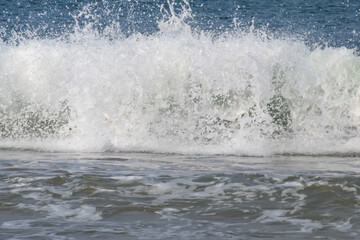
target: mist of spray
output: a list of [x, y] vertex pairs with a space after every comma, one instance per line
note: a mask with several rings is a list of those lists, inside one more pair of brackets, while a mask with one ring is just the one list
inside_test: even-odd
[[0, 43], [0, 146], [55, 151], [141, 151], [262, 155], [280, 153], [322, 154], [358, 152], [360, 107], [360, 59], [352, 50], [344, 48], [321, 48], [311, 49], [299, 40], [276, 38], [254, 28], [254, 24], [247, 30], [236, 28], [230, 33], [216, 34], [192, 29], [187, 22], [191, 17], [191, 8], [186, 1], [181, 6], [181, 11], [177, 11], [171, 2], [159, 8], [164, 17], [158, 22], [159, 31], [149, 35], [135, 33], [125, 37], [121, 30], [121, 25], [115, 21], [100, 30], [96, 27], [97, 16], [92, 11], [91, 5], [74, 16], [75, 20], [80, 18], [91, 19], [86, 25], [77, 21], [69, 31], [56, 38], [44, 38], [16, 33], [8, 40]]

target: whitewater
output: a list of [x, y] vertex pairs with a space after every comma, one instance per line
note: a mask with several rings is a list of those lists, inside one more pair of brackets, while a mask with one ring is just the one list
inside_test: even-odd
[[360, 233], [360, 147], [360, 58], [359, 54], [360, 6], [356, 1], [256, 1], [240, 0], [218, 1], [158, 1], [152, 0], [130, 1], [94, 0], [86, 2], [77, 0], [47, 1], [16, 0], [0, 2], [0, 239], [68, 240], [89, 239], [209, 239], [359, 239]]
[[99, 152], [106, 151], [136, 151], [254, 155], [291, 154], [358, 154], [360, 105], [359, 98], [360, 59], [356, 51], [342, 47], [312, 47], [299, 40], [289, 37], [276, 37], [255, 28], [254, 23], [247, 30], [236, 28], [227, 33], [216, 34], [191, 28], [185, 21], [191, 17], [191, 9], [183, 5], [182, 12], [175, 14], [173, 7], [167, 12], [168, 16], [158, 22], [159, 31], [149, 35], [135, 34], [125, 37], [120, 31], [117, 23], [100, 31], [90, 22], [83, 26], [76, 24], [71, 31], [56, 38], [26, 37], [35, 33], [14, 34], [0, 44], [0, 89], [1, 147], [61, 151]]

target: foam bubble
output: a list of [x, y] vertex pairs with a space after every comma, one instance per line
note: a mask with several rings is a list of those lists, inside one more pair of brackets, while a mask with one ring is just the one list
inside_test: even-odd
[[301, 41], [275, 38], [254, 29], [248, 32], [236, 28], [232, 34], [215, 35], [208, 32], [196, 31], [186, 24], [186, 19], [191, 17], [191, 9], [185, 4], [181, 13], [177, 14], [169, 3], [170, 8], [159, 23], [159, 32], [149, 35], [134, 34], [127, 37], [121, 36], [116, 32], [119, 27], [115, 22], [112, 30], [98, 32], [90, 23], [84, 26], [76, 24], [74, 30], [59, 38], [27, 38], [20, 40], [19, 44], [0, 43], [1, 54], [0, 59], [0, 148], [25, 148], [55, 151], [144, 151], [221, 154], [263, 155], [279, 153], [323, 154], [358, 152], [358, 124], [360, 116], [359, 94], [360, 59], [352, 50], [344, 48], [317, 48], [312, 50]]

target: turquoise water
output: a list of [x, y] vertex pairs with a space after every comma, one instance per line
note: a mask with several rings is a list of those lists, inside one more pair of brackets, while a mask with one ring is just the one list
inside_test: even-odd
[[23, 1], [0, 1], [0, 239], [7, 239], [253, 239], [359, 239], [359, 183], [360, 60], [359, 56], [360, 4], [355, 1], [90, 1]]

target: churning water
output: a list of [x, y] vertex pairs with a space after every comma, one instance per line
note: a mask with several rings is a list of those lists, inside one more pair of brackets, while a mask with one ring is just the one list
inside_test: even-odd
[[359, 54], [360, 4], [355, 1], [199, 1], [90, 1], [86, 3], [77, 0], [49, 1], [0, 1], [0, 187], [0, 237], [18, 239], [86, 239], [90, 238], [135, 239], [207, 239], [318, 238], [331, 239], [359, 237], [360, 220], [358, 216], [360, 183], [358, 157], [360, 153], [360, 59]]

